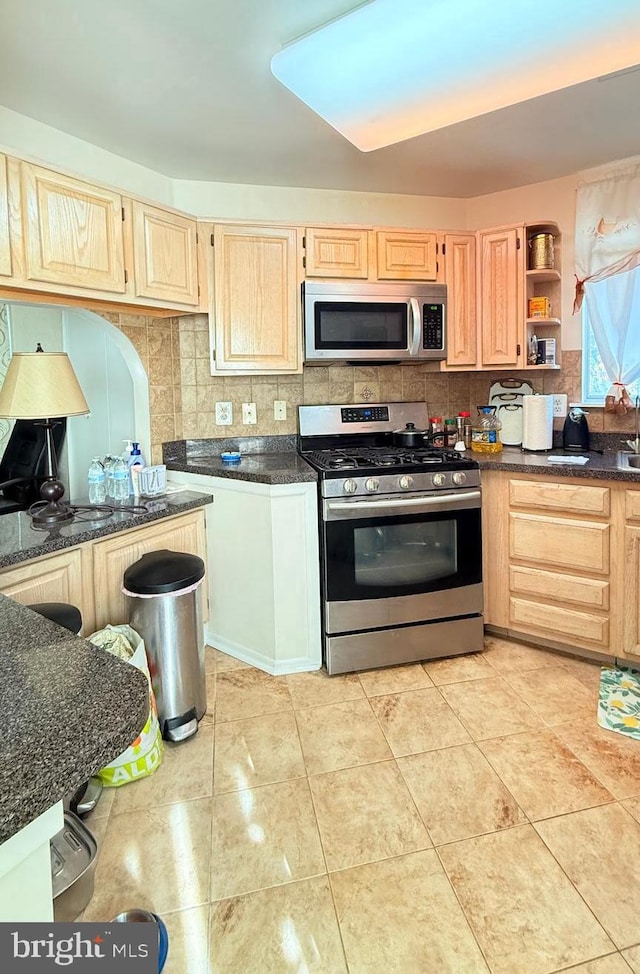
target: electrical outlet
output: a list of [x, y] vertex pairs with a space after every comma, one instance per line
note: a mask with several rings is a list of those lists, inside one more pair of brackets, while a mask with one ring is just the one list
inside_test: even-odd
[[242, 423], [245, 425], [256, 424], [257, 420], [256, 403], [242, 403]]
[[287, 412], [287, 404], [285, 400], [279, 400], [274, 402], [274, 420], [279, 421], [286, 420]]
[[232, 425], [233, 419], [233, 411], [232, 402], [228, 401], [224, 402], [215, 402], [215, 421], [217, 425]]
[[566, 394], [553, 394], [553, 417], [564, 417], [567, 415], [568, 405], [568, 398]]

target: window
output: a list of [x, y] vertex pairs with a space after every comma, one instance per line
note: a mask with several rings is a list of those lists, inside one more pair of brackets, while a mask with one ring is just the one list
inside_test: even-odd
[[[582, 402], [603, 407], [606, 394], [611, 386], [611, 380], [608, 376], [597, 344], [589, 313], [591, 302], [586, 299], [582, 306]], [[631, 321], [637, 323], [633, 330], [637, 332], [640, 328], [640, 268], [635, 268], [627, 273], [634, 278], [634, 286], [627, 294], [631, 293]], [[606, 309], [607, 301], [608, 279], [589, 285], [594, 296]], [[632, 398], [640, 394], [640, 378], [626, 384], [627, 391]]]

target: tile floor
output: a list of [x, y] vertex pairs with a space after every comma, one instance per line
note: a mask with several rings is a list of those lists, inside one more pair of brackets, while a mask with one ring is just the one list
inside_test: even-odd
[[83, 915], [86, 920], [108, 920], [123, 909], [138, 906], [162, 914], [170, 934], [170, 952], [164, 974], [466, 974], [535, 974], [569, 970], [577, 974], [640, 974], [640, 744], [598, 728], [595, 717], [599, 666], [491, 638], [482, 654], [329, 679], [323, 672], [275, 678], [208, 649], [208, 712], [196, 736], [182, 745], [166, 747], [162, 767], [150, 778], [107, 792], [87, 823], [100, 842], [94, 897]]

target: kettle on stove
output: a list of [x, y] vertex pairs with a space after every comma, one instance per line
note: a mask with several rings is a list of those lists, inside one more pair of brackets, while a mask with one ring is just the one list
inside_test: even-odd
[[578, 407], [573, 407], [569, 411], [565, 420], [563, 430], [563, 449], [567, 451], [578, 452], [589, 450], [589, 432], [586, 414]]

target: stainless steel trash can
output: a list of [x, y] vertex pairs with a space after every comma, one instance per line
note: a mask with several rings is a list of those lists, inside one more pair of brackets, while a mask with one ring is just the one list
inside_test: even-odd
[[201, 599], [201, 585], [204, 575], [204, 562], [199, 556], [164, 549], [145, 554], [124, 572], [123, 593], [131, 598], [130, 624], [144, 640], [162, 735], [170, 741], [182, 741], [196, 733], [199, 721], [206, 711], [206, 687]]

